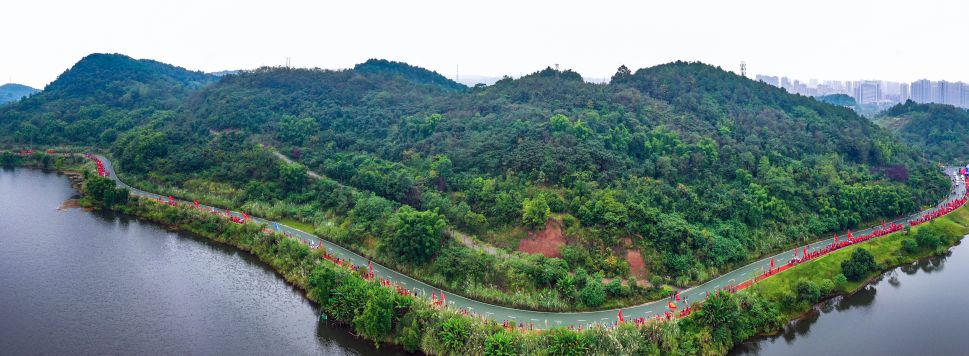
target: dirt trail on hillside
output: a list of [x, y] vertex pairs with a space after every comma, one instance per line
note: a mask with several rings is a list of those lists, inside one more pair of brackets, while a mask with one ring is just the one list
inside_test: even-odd
[[565, 239], [560, 224], [553, 219], [549, 219], [546, 223], [545, 227], [542, 231], [534, 232], [529, 232], [528, 237], [521, 239], [517, 250], [522, 252], [543, 254], [547, 257], [561, 257], [560, 247], [565, 246]]

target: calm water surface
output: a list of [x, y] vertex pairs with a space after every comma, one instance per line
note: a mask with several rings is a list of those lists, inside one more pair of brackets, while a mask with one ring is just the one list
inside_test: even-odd
[[[370, 343], [354, 338], [344, 329], [317, 323], [318, 309], [267, 267], [250, 256], [187, 234], [170, 232], [157, 226], [113, 215], [88, 212], [81, 209], [57, 210], [62, 202], [76, 194], [64, 176], [35, 170], [0, 168], [0, 355], [38, 354], [189, 354], [198, 355], [254, 354], [265, 355], [347, 354], [376, 355], [378, 351]], [[378, 352], [385, 355], [399, 353], [384, 347]]]
[[834, 299], [820, 305], [805, 319], [790, 323], [784, 333], [778, 336], [756, 339], [733, 350], [732, 354], [800, 355], [969, 355], [969, 246], [965, 242], [953, 248], [948, 256], [928, 258], [914, 264], [897, 268], [883, 275], [879, 280], [852, 296]]

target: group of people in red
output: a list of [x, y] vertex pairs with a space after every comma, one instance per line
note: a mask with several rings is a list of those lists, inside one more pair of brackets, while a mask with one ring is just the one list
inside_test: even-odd
[[[97, 157], [89, 153], [85, 153], [85, 157], [92, 160], [96, 165], [98, 175], [102, 177], [107, 177], [109, 176], [106, 170], [105, 170], [103, 162]], [[30, 150], [26, 153], [29, 155], [32, 155], [34, 151]], [[23, 155], [23, 150], [21, 150], [21, 154]], [[53, 152], [52, 150], [48, 153]]]
[[[908, 222], [910, 226], [916, 226], [947, 214], [952, 211], [957, 209], [966, 203], [968, 197], [964, 196], [946, 203], [938, 209], [934, 210]], [[969, 183], [969, 179], [967, 179], [967, 183]]]
[[[835, 235], [832, 243], [820, 248], [813, 248], [809, 245], [802, 248], [798, 256], [799, 248], [793, 249], [793, 258], [786, 264], [779, 267], [775, 267], [775, 260], [771, 258], [767, 271], [752, 280], [745, 282], [746, 286], [753, 282], [759, 281], [800, 263], [823, 256], [839, 249], [869, 240], [873, 238], [884, 236], [905, 228], [905, 224], [887, 223], [883, 222], [881, 226], [873, 229], [872, 233], [856, 237], [849, 230], [845, 240], [839, 240], [839, 236]], [[940, 207], [917, 218], [908, 221], [908, 226], [915, 226], [943, 216], [959, 208], [965, 204], [969, 198], [964, 194], [963, 196], [945, 203]]]

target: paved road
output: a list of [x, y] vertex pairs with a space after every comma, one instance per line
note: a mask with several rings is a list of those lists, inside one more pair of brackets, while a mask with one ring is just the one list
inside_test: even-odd
[[[661, 315], [668, 310], [666, 299], [625, 308], [586, 312], [546, 312], [523, 310], [493, 305], [445, 292], [448, 304], [456, 308], [463, 308], [499, 321], [512, 321], [516, 323], [533, 323], [536, 328], [542, 329], [548, 327], [579, 325], [587, 326], [596, 323], [608, 324], [614, 322], [620, 309], [626, 319]], [[684, 290], [681, 294], [687, 301], [698, 301], [703, 299], [708, 292], [712, 293], [726, 286], [739, 284], [758, 275], [769, 267], [769, 261], [773, 258], [776, 263], [782, 264], [794, 257], [791, 249], [765, 258], [729, 272], [700, 285]], [[366, 266], [369, 260], [329, 241], [321, 239], [313, 234], [279, 223], [281, 231], [303, 240], [313, 246], [323, 245], [330, 253], [349, 261], [356, 265]], [[439, 293], [440, 289], [429, 285], [378, 264], [373, 263], [375, 275], [405, 285], [418, 295], [427, 296], [431, 293]], [[105, 169], [118, 184], [129, 189], [133, 194], [154, 199], [168, 198], [131, 187], [117, 179], [117, 175], [110, 161], [106, 158], [99, 155], [104, 164]], [[962, 179], [954, 179], [954, 184], [948, 197], [940, 205], [962, 196], [965, 192], [966, 188]], [[895, 220], [895, 224], [907, 224], [907, 220], [915, 216], [919, 216], [933, 208], [914, 215]], [[823, 246], [833, 243], [833, 238], [814, 242], [811, 246]], [[274, 222], [256, 217], [250, 217], [256, 222], [274, 226]], [[957, 174], [957, 168], [946, 168], [945, 173], [952, 178]], [[871, 228], [854, 232], [855, 237], [872, 233]], [[178, 200], [183, 204], [192, 204], [192, 202]], [[231, 212], [238, 217], [243, 216], [238, 212]], [[846, 240], [846, 235], [841, 235], [839, 239]]]

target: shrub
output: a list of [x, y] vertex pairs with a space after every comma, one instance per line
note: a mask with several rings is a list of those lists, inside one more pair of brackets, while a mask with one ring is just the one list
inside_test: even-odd
[[523, 225], [531, 229], [539, 229], [545, 226], [545, 224], [550, 214], [550, 208], [543, 197], [540, 196], [533, 199], [527, 200], [523, 202], [521, 220]]
[[918, 231], [914, 237], [919, 247], [930, 249], [934, 249], [941, 245], [942, 239], [941, 234], [937, 230], [930, 228], [923, 228]]
[[549, 331], [544, 334], [548, 344], [546, 351], [548, 355], [562, 356], [569, 355], [581, 355], [585, 354], [586, 346], [578, 333], [567, 329], [557, 328]]
[[522, 348], [522, 344], [519, 339], [518, 341], [512, 331], [500, 331], [491, 335], [485, 340], [484, 351], [484, 355], [495, 356], [508, 356], [519, 355], [523, 353]]
[[575, 278], [571, 275], [566, 275], [557, 281], [556, 286], [559, 292], [564, 298], [569, 299], [574, 299], [577, 293]]
[[580, 298], [583, 304], [589, 307], [596, 307], [605, 302], [606, 294], [599, 278], [590, 278], [587, 282], [585, 286], [581, 291]]
[[903, 252], [910, 254], [912, 254], [916, 252], [918, 248], [918, 244], [915, 240], [911, 239], [904, 239], [901, 244], [901, 248]]
[[847, 282], [847, 279], [845, 275], [843, 274], [839, 274], [835, 276], [834, 281], [836, 285], [841, 285]]
[[614, 297], [620, 297], [624, 295], [622, 285], [620, 279], [616, 278], [611, 281], [608, 285], [606, 285], [605, 289], [609, 296]]
[[833, 293], [835, 288], [835, 283], [833, 280], [827, 279], [822, 279], [818, 284], [818, 286], [820, 290], [821, 295], [824, 296], [829, 295]]
[[871, 272], [877, 270], [877, 266], [871, 253], [862, 247], [853, 252], [848, 260], [842, 262], [842, 272], [847, 279], [853, 281], [859, 281], [866, 277]]
[[438, 341], [443, 350], [451, 354], [461, 354], [467, 340], [470, 335], [472, 326], [469, 319], [457, 317], [448, 319], [439, 325], [437, 332]]
[[797, 294], [797, 299], [800, 301], [804, 301], [809, 303], [813, 303], [819, 300], [822, 294], [821, 290], [818, 285], [811, 281], [807, 280], [801, 280], [797, 282], [795, 289]]
[[381, 288], [370, 288], [367, 298], [367, 300], [362, 313], [356, 315], [353, 319], [353, 323], [355, 328], [358, 333], [375, 342], [375, 346], [379, 346], [378, 342], [385, 338], [390, 333], [392, 326], [393, 302], [393, 296], [387, 289]]
[[422, 339], [419, 327], [416, 319], [412, 319], [411, 324], [403, 328], [400, 335], [400, 343], [404, 350], [410, 353], [416, 352], [420, 347], [421, 339]]
[[441, 236], [447, 225], [446, 219], [435, 211], [418, 211], [405, 205], [397, 211], [391, 218], [390, 223], [392, 234], [389, 246], [398, 256], [411, 263], [420, 265], [429, 261], [439, 250], [441, 246]]

